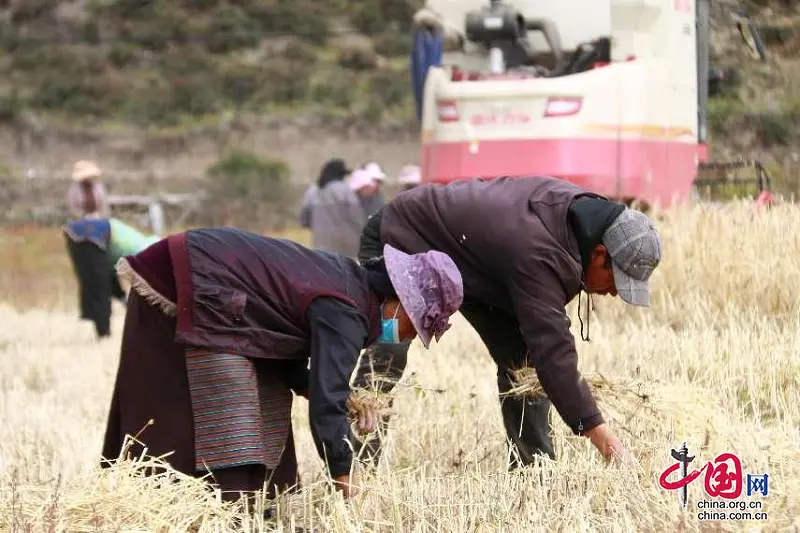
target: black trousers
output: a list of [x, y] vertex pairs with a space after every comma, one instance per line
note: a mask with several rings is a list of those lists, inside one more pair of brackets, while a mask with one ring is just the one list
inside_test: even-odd
[[[525, 359], [527, 348], [516, 317], [484, 303], [470, 300], [467, 295], [460, 311], [480, 336], [497, 366], [497, 384], [501, 407], [501, 411], [510, 449], [510, 470], [530, 464], [540, 455], [555, 459], [551, 438], [551, 427], [549, 421], [550, 402], [546, 399], [534, 400], [500, 396], [512, 388], [510, 366]], [[354, 385], [361, 387], [374, 387], [383, 392], [390, 392], [405, 370], [410, 342], [393, 345], [373, 345], [366, 350], [357, 369]], [[362, 235], [359, 259], [362, 262], [381, 253], [380, 234], [380, 212], [369, 219]], [[380, 458], [382, 442], [389, 425], [388, 417], [383, 418], [378, 436], [361, 444], [360, 456], [375, 465]]]
[[110, 336], [110, 322], [112, 311], [111, 298], [116, 298], [124, 303], [126, 295], [120, 284], [115, 271], [105, 251], [89, 241], [75, 242], [65, 235], [67, 249], [79, 286], [79, 295], [80, 318], [93, 321], [97, 336], [101, 338]]

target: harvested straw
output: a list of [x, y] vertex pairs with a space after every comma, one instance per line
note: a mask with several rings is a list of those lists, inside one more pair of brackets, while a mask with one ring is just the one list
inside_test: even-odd
[[[707, 439], [712, 436], [707, 433], [710, 427], [722, 428], [726, 426], [724, 411], [707, 390], [695, 387], [665, 385], [653, 380], [610, 379], [600, 374], [586, 376], [587, 382], [605, 418], [630, 433], [640, 435], [646, 432], [647, 428], [669, 426], [674, 427], [678, 426], [696, 434], [706, 434]], [[529, 367], [523, 367], [512, 371], [513, 387], [504, 395], [528, 398], [542, 398], [546, 396], [534, 369]]]
[[[544, 398], [546, 395], [538, 379], [535, 369], [528, 367], [522, 367], [512, 371], [514, 387], [505, 394], [532, 398]], [[620, 382], [613, 382], [598, 374], [586, 378], [593, 392], [596, 393], [612, 395], [629, 394], [634, 396], [641, 400], [646, 400], [647, 396], [639, 392], [635, 392], [630, 386]]]
[[347, 401], [347, 405], [349, 413], [349, 419], [354, 422], [358, 417], [358, 413], [369, 409], [378, 411], [378, 415], [383, 415], [388, 414], [391, 408], [391, 394], [385, 393], [375, 390], [370, 389], [354, 388], [350, 396]]

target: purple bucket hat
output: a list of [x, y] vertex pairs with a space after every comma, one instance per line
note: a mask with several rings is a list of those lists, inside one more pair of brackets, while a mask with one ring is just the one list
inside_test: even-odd
[[447, 254], [437, 251], [409, 255], [387, 244], [384, 248], [384, 258], [388, 275], [402, 305], [426, 349], [434, 336], [438, 343], [444, 333], [450, 328], [449, 317], [459, 309], [463, 300], [463, 283], [461, 274], [454, 262]]

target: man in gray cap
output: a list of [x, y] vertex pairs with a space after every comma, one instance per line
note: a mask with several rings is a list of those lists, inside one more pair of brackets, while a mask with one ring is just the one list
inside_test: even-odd
[[[507, 178], [461, 181], [444, 185], [428, 184], [400, 194], [369, 219], [362, 234], [359, 260], [365, 265], [379, 257], [385, 243], [411, 254], [434, 249], [450, 255], [463, 275], [464, 299], [460, 311], [484, 341], [497, 367], [498, 390], [501, 395], [513, 387], [511, 370], [524, 365], [533, 367], [548, 398], [540, 400], [501, 396], [501, 409], [512, 455], [510, 469], [530, 464], [538, 454], [554, 458], [548, 416], [551, 403], [574, 434], [587, 436], [607, 460], [634, 460], [604, 420], [585, 379], [580, 375], [576, 350], [565, 305], [580, 293], [619, 295], [627, 304], [649, 306], [649, 278], [661, 259], [661, 240], [651, 220], [645, 215], [563, 180], [546, 177]], [[389, 390], [405, 369], [409, 345], [381, 345], [364, 352], [355, 384]], [[364, 445], [376, 462], [380, 455], [380, 437]], [[588, 340], [589, 305], [586, 310], [586, 337], [579, 304], [582, 338]]]

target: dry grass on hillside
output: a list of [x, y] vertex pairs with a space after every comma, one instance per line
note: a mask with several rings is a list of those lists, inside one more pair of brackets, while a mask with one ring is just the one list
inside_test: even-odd
[[[645, 531], [649, 532], [731, 530], [800, 531], [800, 317], [800, 266], [800, 207], [784, 206], [753, 216], [748, 205], [684, 209], [658, 219], [665, 243], [665, 261], [655, 276], [653, 306], [649, 311], [628, 308], [615, 299], [597, 297], [589, 344], [576, 340], [586, 375], [600, 373], [612, 380], [638, 380], [650, 395], [681, 406], [640, 417], [614, 416], [612, 422], [641, 463], [637, 472], [606, 467], [586, 439], [572, 437], [554, 412], [558, 461], [512, 475], [505, 472], [506, 451], [495, 388], [494, 367], [476, 334], [458, 317], [458, 326], [427, 354], [416, 343], [411, 355], [410, 381], [420, 387], [402, 387], [396, 398], [397, 419], [384, 463], [374, 475], [362, 477], [365, 493], [350, 504], [329, 493], [308, 431], [305, 399], [295, 403], [295, 415], [304, 492], [281, 502], [279, 522], [250, 524], [238, 530], [292, 531], [298, 526], [325, 531]], [[0, 304], [0, 531], [233, 531], [236, 509], [221, 504], [195, 480], [160, 487], [158, 480], [135, 477], [136, 463], [100, 473], [95, 469], [116, 362], [119, 337], [97, 344], [87, 323], [76, 326], [75, 311], [18, 311]], [[689, 487], [689, 507], [684, 516], [676, 494], [659, 488], [657, 478], [672, 462], [669, 451], [687, 441], [696, 469], [722, 452], [738, 453], [745, 473], [769, 473], [769, 495], [739, 498], [744, 501], [761, 500], [769, 519], [758, 522], [700, 522], [696, 502], [704, 498], [702, 476]], [[575, 303], [569, 306], [576, 336], [579, 329]], [[115, 330], [118, 336], [123, 314], [116, 307]], [[0, 295], [13, 301], [18, 292]], [[62, 285], [72, 292], [69, 278]]]

